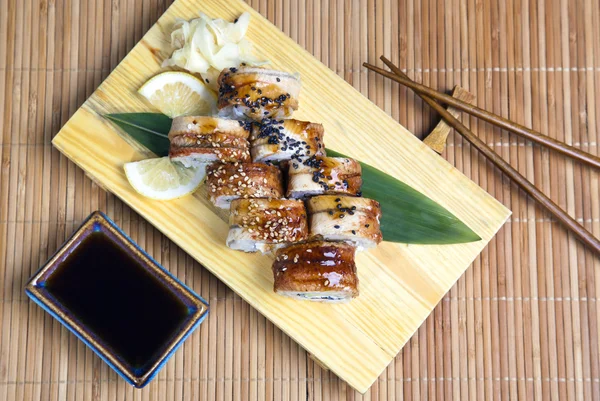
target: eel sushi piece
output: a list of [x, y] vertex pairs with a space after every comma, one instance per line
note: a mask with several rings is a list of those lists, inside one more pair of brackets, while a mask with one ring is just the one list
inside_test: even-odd
[[298, 98], [301, 86], [298, 75], [275, 70], [256, 67], [243, 66], [238, 68], [229, 68], [222, 71], [218, 79], [219, 88], [218, 101], [219, 115], [235, 119], [247, 119], [259, 121], [265, 118], [280, 118], [289, 117], [298, 107]]
[[322, 195], [310, 198], [306, 202], [309, 219], [309, 225], [311, 239], [321, 239], [329, 241], [341, 241], [349, 243], [357, 247], [357, 250], [376, 247], [382, 240], [382, 234], [380, 228], [381, 207], [378, 201], [360, 197], [329, 195]]
[[308, 236], [308, 229], [305, 206], [303, 202], [298, 200], [255, 198], [237, 199], [231, 202], [231, 212], [229, 218], [230, 228], [226, 243], [228, 247], [239, 251], [269, 253], [273, 250], [291, 243], [305, 240]]
[[279, 198], [283, 196], [283, 189], [281, 172], [278, 167], [261, 163], [216, 163], [212, 164], [207, 167], [207, 177], [206, 182], [210, 201], [218, 208], [229, 209], [232, 200], [240, 198]]
[[272, 267], [274, 275], [274, 290], [277, 294], [303, 300], [327, 302], [347, 302], [358, 295], [358, 280], [355, 262], [355, 248], [347, 243], [318, 241], [309, 242], [296, 244], [277, 250], [275, 260]]
[[184, 116], [174, 118], [168, 137], [170, 141], [169, 155], [171, 160], [180, 162], [187, 167], [219, 161], [223, 163], [234, 162], [246, 162], [250, 161], [249, 143], [248, 138], [250, 134], [250, 124], [238, 121], [212, 117], [200, 116], [193, 117]]
[[313, 157], [315, 156], [299, 161], [293, 160], [289, 163], [288, 170], [289, 173], [288, 178], [287, 197], [299, 199], [325, 194], [359, 196], [362, 183], [361, 172], [361, 167], [358, 162], [350, 158], [328, 157]]
[[253, 161], [277, 162], [288, 161], [292, 159], [298, 160], [314, 156], [326, 156], [325, 149], [323, 142], [324, 129], [321, 124], [302, 121], [292, 119], [282, 120], [272, 119], [268, 118], [254, 125], [252, 133], [250, 137], [251, 147], [250, 151]]

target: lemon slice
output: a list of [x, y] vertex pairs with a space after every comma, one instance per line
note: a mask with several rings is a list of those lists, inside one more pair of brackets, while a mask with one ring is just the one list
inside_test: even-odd
[[157, 200], [169, 200], [179, 198], [192, 193], [198, 189], [204, 179], [206, 170], [205, 165], [201, 165], [194, 167], [186, 168], [179, 163], [170, 161], [169, 157], [162, 157], [135, 162], [125, 163], [124, 168], [127, 178], [134, 189], [140, 194], [146, 197]]
[[174, 71], [170, 71], [156, 75], [145, 83], [137, 92], [143, 96], [154, 106], [164, 114], [172, 118], [177, 116], [214, 115], [217, 111], [217, 99], [215, 94], [205, 85], [203, 81], [188, 73]]

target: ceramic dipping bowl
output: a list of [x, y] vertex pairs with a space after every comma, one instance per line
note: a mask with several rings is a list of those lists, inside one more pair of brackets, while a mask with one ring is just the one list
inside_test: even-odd
[[79, 338], [129, 383], [138, 388], [145, 386], [157, 373], [191, 332], [197, 328], [208, 312], [208, 303], [196, 294], [161, 266], [136, 244], [104, 214], [98, 211], [91, 214], [72, 236], [30, 280], [25, 289], [28, 296], [58, 320]]

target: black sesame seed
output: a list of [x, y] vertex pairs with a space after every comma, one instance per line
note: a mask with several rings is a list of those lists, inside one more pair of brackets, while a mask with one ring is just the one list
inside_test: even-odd
[[365, 224], [365, 227], [368, 228], [369, 228], [370, 224]]
[[352, 206], [351, 209], [352, 210], [356, 210], [356, 206]]
[[[234, 21], [234, 23], [237, 23], [238, 21], [237, 17]], [[243, 63], [242, 65], [244, 65]]]
[[332, 215], [335, 213], [332, 211], [327, 212], [330, 214], [328, 215]]
[[206, 83], [210, 83], [209, 79], [205, 79]]
[[339, 229], [341, 227], [339, 225], [335, 225], [334, 227], [335, 229]]
[[355, 235], [356, 235], [356, 231], [354, 230], [352, 230], [352, 234]]
[[277, 77], [276, 80], [278, 82], [282, 81], [280, 79], [280, 78]]
[[[335, 199], [335, 202], [340, 202], [341, 201], [341, 197], [340, 199], [339, 197]], [[337, 206], [341, 207], [341, 205], [339, 205]], [[330, 180], [329, 176], [328, 177]]]

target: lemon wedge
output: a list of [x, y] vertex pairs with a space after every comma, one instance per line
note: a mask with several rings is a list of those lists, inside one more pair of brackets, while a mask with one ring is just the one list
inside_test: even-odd
[[187, 168], [177, 162], [173, 162], [167, 157], [162, 157], [127, 163], [123, 166], [128, 180], [132, 187], [140, 194], [148, 198], [159, 200], [170, 200], [182, 197], [192, 193], [200, 187], [205, 176], [206, 167], [203, 165]]
[[145, 83], [137, 92], [143, 96], [155, 107], [164, 114], [172, 118], [179, 116], [214, 115], [217, 111], [217, 96], [205, 85], [203, 81], [190, 74], [176, 71], [170, 71], [156, 75]]

